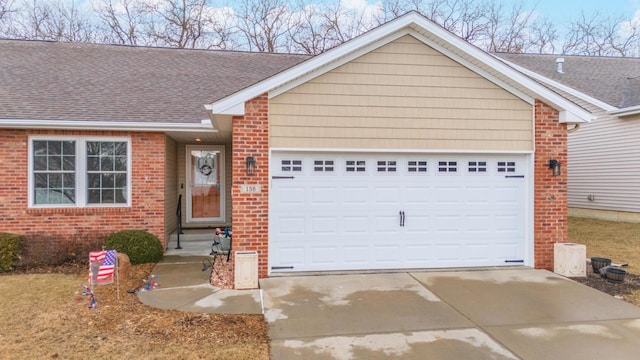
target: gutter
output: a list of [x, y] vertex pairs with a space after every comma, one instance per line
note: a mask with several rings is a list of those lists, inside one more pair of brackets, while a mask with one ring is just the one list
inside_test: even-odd
[[636, 106], [635, 106], [618, 109], [610, 111], [608, 113], [613, 116], [622, 117], [627, 116], [636, 115], [640, 114], [640, 105]]
[[45, 120], [23, 119], [0, 119], [0, 128], [31, 129], [49, 129], [72, 130], [106, 130], [129, 131], [149, 131], [164, 132], [168, 131], [179, 132], [191, 132], [195, 131], [218, 132], [209, 119], [201, 120], [201, 123], [171, 123], [165, 122], [161, 123], [153, 122], [137, 122], [115, 121], [95, 121], [81, 120], [77, 121], [63, 120]]

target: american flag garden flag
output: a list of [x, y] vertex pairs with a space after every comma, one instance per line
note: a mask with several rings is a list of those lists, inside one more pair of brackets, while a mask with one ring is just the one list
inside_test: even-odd
[[102, 251], [92, 251], [89, 255], [89, 283], [92, 285], [99, 285], [112, 284], [114, 281], [114, 272], [116, 271], [117, 259], [117, 254], [116, 250], [104, 250]]

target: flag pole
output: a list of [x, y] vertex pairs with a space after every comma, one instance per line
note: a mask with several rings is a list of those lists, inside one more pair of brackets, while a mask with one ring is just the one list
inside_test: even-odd
[[117, 300], [119, 301], [120, 299], [120, 295], [119, 297], [120, 292], [119, 273], [119, 266], [118, 253], [116, 252], [115, 266], [116, 276], [117, 295]]

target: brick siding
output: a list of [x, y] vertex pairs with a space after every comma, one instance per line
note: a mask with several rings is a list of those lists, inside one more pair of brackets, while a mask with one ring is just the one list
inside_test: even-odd
[[[72, 237], [79, 234], [107, 234], [124, 229], [135, 229], [147, 231], [157, 236], [163, 244], [165, 240], [164, 223], [164, 189], [165, 135], [161, 133], [98, 131], [71, 131], [0, 129], [0, 172], [3, 176], [0, 185], [0, 232], [10, 232], [25, 235], [33, 234]], [[131, 138], [132, 158], [131, 180], [132, 192], [131, 207], [105, 208], [96, 207], [78, 208], [28, 208], [28, 135], [43, 135], [114, 136]]]
[[[245, 104], [245, 115], [233, 117], [232, 170], [232, 208], [233, 230], [233, 245], [234, 251], [256, 251], [258, 255], [258, 264], [259, 278], [264, 278], [268, 276], [268, 235], [269, 163], [268, 95], [264, 94], [249, 101]], [[250, 156], [254, 157], [257, 165], [254, 175], [246, 175], [246, 158]], [[252, 194], [240, 192], [241, 185], [261, 185], [261, 192]]]
[[[567, 133], [566, 124], [560, 124], [558, 111], [536, 99], [535, 108], [535, 145], [536, 151], [535, 155], [534, 214], [534, 242], [535, 268], [553, 270], [554, 262], [554, 243], [563, 243], [567, 241], [567, 177], [566, 173], [567, 155]], [[553, 176], [548, 165], [550, 158], [560, 161], [562, 165], [562, 176]]]

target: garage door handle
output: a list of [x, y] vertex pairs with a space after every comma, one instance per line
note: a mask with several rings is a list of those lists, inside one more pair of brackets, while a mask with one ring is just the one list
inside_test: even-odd
[[400, 211], [399, 213], [400, 217], [400, 227], [404, 227], [405, 218], [405, 214], [404, 211]]
[[294, 179], [294, 176], [272, 176], [272, 179]]
[[506, 175], [505, 178], [523, 178], [526, 176], [522, 175]]

